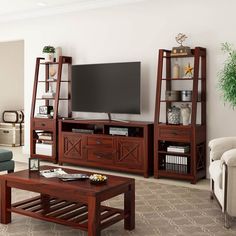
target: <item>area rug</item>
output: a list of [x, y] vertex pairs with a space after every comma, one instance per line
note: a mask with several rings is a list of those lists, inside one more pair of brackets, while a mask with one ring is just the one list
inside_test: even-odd
[[[156, 236], [160, 235], [167, 236], [231, 236], [236, 235], [236, 220], [233, 220], [232, 227], [228, 230], [223, 227], [223, 216], [217, 202], [210, 200], [208, 191], [199, 190], [176, 186], [136, 180], [136, 228], [132, 231], [127, 231], [123, 229], [123, 221], [120, 222], [102, 231], [101, 236], [124, 236], [128, 235], [147, 236]], [[12, 214], [12, 223], [7, 225], [0, 224], [0, 236], [76, 236], [83, 236], [88, 234], [79, 230], [56, 224], [42, 221], [16, 214]], [[29, 197], [29, 192], [13, 189], [13, 201], [21, 200]], [[105, 203], [114, 207], [123, 207], [123, 197], [121, 195]]]

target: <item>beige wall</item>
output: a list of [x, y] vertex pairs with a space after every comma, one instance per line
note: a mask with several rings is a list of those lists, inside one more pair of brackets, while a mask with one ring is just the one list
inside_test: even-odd
[[3, 42], [0, 43], [0, 119], [2, 122], [2, 114], [4, 110], [19, 110], [24, 109], [24, 40], [19, 41]]

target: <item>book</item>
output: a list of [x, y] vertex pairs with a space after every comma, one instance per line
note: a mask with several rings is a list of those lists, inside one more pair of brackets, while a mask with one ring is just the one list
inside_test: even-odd
[[173, 152], [182, 153], [186, 153], [190, 151], [190, 147], [188, 146], [168, 146], [167, 149], [168, 152]]
[[65, 171], [60, 168], [58, 168], [54, 169], [44, 170], [40, 171], [40, 175], [41, 175], [47, 178], [60, 177], [58, 176], [67, 174]]

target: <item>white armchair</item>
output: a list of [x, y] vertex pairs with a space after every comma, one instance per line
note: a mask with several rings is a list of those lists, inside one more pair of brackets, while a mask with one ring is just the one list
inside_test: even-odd
[[209, 168], [211, 184], [212, 198], [215, 197], [218, 201], [221, 206], [222, 210], [224, 214], [225, 222], [225, 227], [228, 228], [230, 227], [229, 220], [229, 216], [236, 217], [236, 137], [225, 137], [221, 138], [214, 139], [209, 142], [210, 152], [210, 164]]

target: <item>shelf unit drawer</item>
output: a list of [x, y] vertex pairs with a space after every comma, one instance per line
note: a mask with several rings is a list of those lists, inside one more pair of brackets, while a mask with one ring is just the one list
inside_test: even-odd
[[88, 137], [87, 140], [87, 145], [90, 146], [96, 146], [109, 148], [113, 148], [113, 144], [114, 142], [113, 138], [105, 137], [98, 136], [96, 137]]
[[174, 128], [174, 127], [170, 129], [168, 128], [163, 128], [163, 127], [159, 129], [159, 131], [158, 135], [160, 140], [169, 140], [186, 141], [190, 141], [191, 139], [191, 130], [189, 129], [184, 129]]
[[55, 121], [54, 120], [50, 120], [46, 119], [48, 120], [44, 119], [46, 120], [42, 119], [34, 119], [33, 122], [33, 127], [34, 129], [45, 130], [50, 130], [54, 129], [55, 125]]
[[103, 150], [99, 148], [100, 149], [88, 149], [87, 154], [87, 160], [90, 161], [102, 163], [107, 164], [112, 164], [115, 156], [115, 151], [111, 149], [103, 149]]

